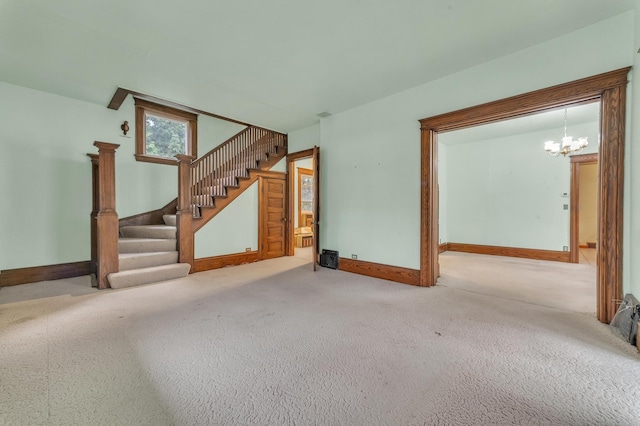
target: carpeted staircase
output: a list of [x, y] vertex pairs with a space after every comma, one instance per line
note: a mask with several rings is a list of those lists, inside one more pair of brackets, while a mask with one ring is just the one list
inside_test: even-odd
[[108, 278], [111, 288], [121, 288], [184, 277], [188, 275], [191, 266], [186, 263], [178, 263], [178, 253], [176, 243], [176, 215], [165, 215], [163, 218], [165, 225], [124, 226], [120, 228], [120, 236], [118, 244], [119, 260], [119, 272], [109, 274]]

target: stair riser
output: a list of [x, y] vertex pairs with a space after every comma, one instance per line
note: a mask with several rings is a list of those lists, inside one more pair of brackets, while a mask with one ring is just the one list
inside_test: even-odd
[[111, 287], [117, 289], [152, 283], [186, 277], [191, 269], [189, 264], [180, 263], [173, 265], [166, 265], [158, 267], [132, 270], [130, 271], [125, 271], [109, 274], [108, 277]]
[[132, 256], [121, 255], [119, 261], [119, 270], [122, 271], [159, 266], [178, 263], [178, 251], [171, 252], [145, 253], [140, 256]]
[[129, 241], [125, 239], [120, 239], [118, 243], [118, 253], [136, 253], [159, 252], [164, 252], [175, 251], [177, 246], [175, 239], [168, 239], [164, 240], [160, 239], [152, 239], [140, 241]]
[[176, 239], [176, 228], [173, 226], [159, 226], [126, 226], [120, 228], [120, 236], [127, 238], [144, 238], [167, 239]]

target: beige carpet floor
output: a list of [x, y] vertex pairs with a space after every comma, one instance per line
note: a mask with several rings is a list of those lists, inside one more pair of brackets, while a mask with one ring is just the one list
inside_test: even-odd
[[195, 274], [183, 279], [127, 289], [98, 292], [90, 288], [86, 277], [0, 289], [0, 424], [5, 425], [530, 425], [632, 425], [640, 423], [640, 356], [595, 319], [593, 297], [587, 266], [447, 253], [441, 255], [442, 271], [441, 286], [424, 289], [322, 268], [315, 274], [304, 257], [281, 258], [259, 263]]

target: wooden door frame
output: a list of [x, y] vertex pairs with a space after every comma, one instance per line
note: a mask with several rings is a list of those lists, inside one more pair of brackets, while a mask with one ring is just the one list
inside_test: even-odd
[[575, 155], [570, 157], [571, 164], [570, 179], [570, 263], [579, 263], [579, 182], [580, 166], [590, 164], [599, 163], [598, 158], [598, 153], [589, 154]]
[[[266, 212], [264, 202], [263, 191], [264, 179], [277, 179], [285, 181], [285, 186], [289, 185], [286, 173], [282, 172], [268, 171], [262, 171], [258, 176], [258, 260], [264, 260], [263, 240], [265, 237], [266, 232], [263, 221]], [[285, 212], [289, 211], [287, 205], [288, 201], [288, 188], [285, 188]], [[287, 225], [285, 221], [285, 257], [287, 254], [287, 250], [286, 252], [288, 238], [287, 237]]]
[[[309, 149], [287, 154], [286, 159], [287, 168], [288, 186], [287, 206], [288, 206], [286, 234], [286, 243], [285, 252], [287, 256], [294, 256], [294, 224], [295, 208], [294, 210], [295, 202], [295, 163], [296, 161], [313, 157], [313, 148]], [[317, 237], [314, 234], [314, 239]]]
[[466, 128], [594, 101], [600, 101], [600, 127], [601, 137], [599, 171], [598, 222], [597, 281], [597, 317], [601, 322], [610, 323], [622, 295], [622, 251], [625, 125], [626, 87], [630, 66], [621, 69], [496, 101], [420, 120], [421, 128], [421, 220], [420, 243], [420, 286], [435, 286], [438, 276], [438, 257], [439, 253], [438, 234], [438, 165], [437, 138], [439, 133]]

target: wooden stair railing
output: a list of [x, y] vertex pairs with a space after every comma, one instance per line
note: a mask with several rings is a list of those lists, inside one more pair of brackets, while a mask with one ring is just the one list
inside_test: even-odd
[[115, 167], [115, 151], [120, 145], [95, 141], [94, 146], [98, 147], [98, 154], [88, 154], [92, 162], [92, 188], [93, 206], [91, 216], [91, 253], [92, 269], [95, 274], [98, 288], [102, 289], [109, 288], [108, 275], [119, 270], [118, 247], [118, 235], [119, 231], [118, 218], [116, 210]]
[[[269, 168], [287, 152], [287, 135], [254, 126], [249, 126], [195, 161], [192, 156], [178, 155], [178, 192], [177, 215], [179, 261], [194, 266], [194, 233], [212, 218], [233, 198], [240, 194], [237, 190], [240, 180], [252, 181], [256, 179], [255, 170], [262, 168]], [[217, 207], [216, 200], [228, 200]]]

